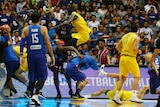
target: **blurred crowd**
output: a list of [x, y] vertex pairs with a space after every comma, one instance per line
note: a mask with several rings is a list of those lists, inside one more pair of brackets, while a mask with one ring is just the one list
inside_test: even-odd
[[[117, 43], [124, 34], [130, 32], [130, 28], [131, 24], [135, 23], [138, 25], [139, 29], [136, 34], [140, 36], [141, 41], [138, 48], [142, 50], [142, 54], [138, 55], [137, 58], [139, 65], [146, 65], [145, 60], [143, 56], [147, 51], [149, 46], [152, 51], [154, 46], [154, 42], [156, 38], [160, 37], [160, 0], [0, 0], [0, 25], [8, 24], [11, 28], [13, 43], [14, 45], [18, 45], [21, 38], [22, 29], [26, 26], [30, 25], [32, 23], [30, 18], [32, 11], [37, 11], [41, 14], [41, 18], [40, 23], [42, 25], [47, 26], [48, 30], [49, 37], [53, 47], [53, 49], [55, 45], [64, 45], [66, 41], [70, 38], [71, 33], [77, 32], [75, 28], [70, 25], [63, 26], [55, 29], [51, 28], [61, 23], [65, 22], [68, 17], [67, 8], [70, 4], [74, 6], [76, 12], [82, 15], [82, 16], [86, 21], [88, 25], [92, 31], [90, 34], [90, 39], [87, 43], [82, 45], [76, 48], [84, 54], [90, 54], [96, 59], [98, 64], [114, 65], [119, 63], [120, 55], [121, 54], [116, 51], [115, 47]], [[1, 31], [0, 35], [3, 35], [3, 31]]]

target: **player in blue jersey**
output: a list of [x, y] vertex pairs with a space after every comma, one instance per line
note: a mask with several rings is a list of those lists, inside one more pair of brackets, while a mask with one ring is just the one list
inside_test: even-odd
[[[41, 105], [41, 103], [39, 100], [38, 95], [43, 86], [48, 75], [47, 70], [45, 52], [45, 46], [46, 46], [51, 57], [52, 65], [56, 64], [55, 63], [55, 60], [51, 45], [50, 41], [49, 40], [48, 31], [46, 27], [44, 26], [39, 25], [40, 19], [40, 14], [37, 12], [33, 12], [31, 16], [32, 21], [32, 25], [30, 25], [24, 28], [21, 36], [22, 38], [20, 44], [20, 52], [22, 57], [23, 52], [23, 48], [26, 41], [27, 51], [27, 58], [29, 73], [29, 84], [28, 89], [27, 87], [28, 92], [33, 92], [34, 88], [36, 88], [34, 95], [32, 95], [31, 100], [37, 105]], [[20, 62], [23, 63], [23, 59], [24, 58], [20, 57]]]
[[150, 77], [150, 82], [149, 80], [150, 84], [150, 93], [153, 94], [160, 94], [160, 90], [159, 92], [157, 89], [160, 85], [159, 69], [160, 65], [160, 57], [158, 54], [157, 57], [156, 56], [155, 60], [152, 64], [153, 67], [151, 69], [149, 61], [150, 63], [152, 56], [154, 49], [153, 51], [151, 46], [149, 46], [148, 49], [149, 52], [144, 56], [147, 63], [147, 65], [149, 69], [148, 68], [148, 73]]
[[[94, 58], [89, 55], [83, 55], [85, 56], [81, 55], [77, 50], [75, 51], [78, 56], [72, 57], [71, 55], [70, 58], [67, 60], [69, 60], [67, 64], [66, 71], [67, 74], [75, 81], [77, 81], [77, 88], [74, 96], [72, 97], [75, 98], [82, 98], [84, 97], [80, 95], [81, 90], [87, 85], [88, 81], [88, 79], [87, 79], [85, 74], [81, 72], [80, 71], [80, 70], [84, 70], [90, 68], [95, 69], [93, 70], [98, 70], [99, 68]], [[65, 47], [57, 47], [55, 51], [57, 53], [59, 53], [68, 50], [63, 48]]]

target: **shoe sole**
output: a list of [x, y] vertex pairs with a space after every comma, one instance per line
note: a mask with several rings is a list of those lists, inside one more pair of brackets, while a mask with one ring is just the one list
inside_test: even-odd
[[45, 99], [47, 98], [41, 95], [37, 95], [40, 97], [44, 99]]
[[31, 100], [36, 103], [35, 104], [35, 105], [40, 106], [42, 105], [40, 104], [34, 99]]
[[144, 103], [142, 102], [138, 102], [131, 100], [129, 101], [137, 103]]
[[113, 99], [112, 101], [119, 105], [122, 105], [122, 103], [118, 103], [117, 101]]

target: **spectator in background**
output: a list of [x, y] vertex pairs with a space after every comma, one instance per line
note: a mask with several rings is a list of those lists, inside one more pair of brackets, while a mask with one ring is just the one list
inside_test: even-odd
[[114, 51], [113, 50], [115, 46], [116, 40], [113, 36], [113, 32], [109, 32], [109, 37], [107, 38], [107, 42], [106, 43], [107, 47], [110, 51]]
[[129, 19], [129, 17], [127, 13], [122, 19], [121, 22], [123, 27], [126, 26], [127, 26], [127, 22]]
[[154, 12], [157, 13], [158, 13], [158, 12], [155, 6], [153, 5], [151, 0], [148, 0], [148, 2], [144, 7], [144, 11], [145, 9], [146, 13], [149, 13], [150, 8], [153, 7], [154, 8]]
[[12, 26], [12, 21], [10, 16], [7, 16], [6, 10], [3, 10], [2, 14], [0, 18], [0, 25], [2, 25], [6, 24], [10, 26]]
[[50, 14], [50, 18], [48, 20], [48, 24], [50, 22], [52, 25], [53, 28], [55, 26], [61, 23], [60, 22], [59, 20], [55, 18], [55, 14], [53, 12], [51, 13]]
[[157, 25], [157, 20], [156, 19], [152, 21], [154, 23], [151, 25], [149, 25], [149, 28], [151, 28], [153, 32], [153, 38], [156, 38], [157, 36], [157, 31], [159, 31], [160, 29]]
[[90, 48], [92, 48], [96, 47], [97, 44], [98, 46], [98, 40], [100, 37], [97, 32], [97, 28], [95, 27], [93, 27], [92, 32], [90, 36], [90, 38], [89, 42], [90, 40], [89, 44]]
[[45, 27], [47, 24], [48, 18], [47, 14], [43, 11], [41, 12], [40, 25], [44, 25]]
[[87, 1], [85, 4], [85, 11], [87, 12], [91, 12], [92, 10], [91, 5], [90, 7], [90, 2]]
[[43, 6], [43, 11], [47, 13], [52, 13], [54, 11], [54, 7], [53, 7], [51, 2], [48, 2], [47, 5]]
[[95, 7], [93, 12], [91, 12], [91, 16], [94, 15], [96, 16], [96, 20], [99, 21], [100, 21], [101, 17], [101, 16], [98, 12], [98, 7], [97, 6]]
[[124, 10], [124, 5], [122, 3], [119, 7], [118, 14], [122, 19], [124, 15], [126, 15], [127, 12]]
[[154, 8], [155, 7], [150, 7], [150, 9], [148, 13], [149, 20], [149, 24], [152, 24], [154, 19], [155, 21], [157, 18], [157, 13], [155, 13]]
[[96, 21], [96, 16], [95, 15], [91, 15], [90, 19], [91, 19], [88, 23], [88, 27], [89, 25], [90, 29], [93, 29], [95, 26], [98, 30], [98, 26], [100, 25], [100, 22], [98, 21]]
[[144, 32], [145, 36], [144, 38], [148, 38], [150, 42], [150, 40], [151, 40], [153, 36], [153, 32], [151, 28], [148, 27], [148, 22], [146, 20], [143, 25], [143, 26], [144, 27], [139, 29], [138, 34], [141, 34], [139, 33]]
[[87, 43], [85, 43], [84, 45], [83, 43], [82, 50], [82, 54], [87, 55], [89, 55], [89, 47]]
[[102, 7], [98, 9], [98, 13], [102, 16], [100, 17], [104, 17], [107, 11], [106, 6], [104, 3], [100, 6]]
[[61, 6], [56, 6], [54, 13], [55, 14], [55, 18], [59, 20], [61, 20], [61, 13], [65, 13], [64, 12], [60, 7]]
[[104, 25], [102, 24], [100, 24], [99, 29], [97, 32], [98, 36], [102, 37], [101, 36], [105, 33], [103, 33], [103, 29]]
[[51, 1], [53, 6], [58, 6], [61, 0], [48, 0]]
[[82, 0], [80, 4], [79, 9], [82, 13], [83, 9], [85, 12], [85, 4], [83, 0]]
[[109, 65], [110, 63], [110, 54], [111, 54], [109, 50], [105, 47], [105, 40], [103, 39], [99, 39], [98, 42], [99, 49], [98, 52], [98, 62], [101, 66], [102, 64]]
[[124, 34], [121, 29], [121, 26], [117, 26], [116, 28], [116, 32], [114, 34], [113, 32], [113, 36], [116, 40], [118, 38], [122, 38], [122, 37]]
[[21, 39], [19, 31], [14, 31], [14, 36], [12, 36], [12, 44], [16, 45], [16, 39], [18, 39], [18, 41]]
[[11, 27], [12, 32], [16, 30], [19, 30], [19, 24], [17, 20], [18, 18], [18, 16], [16, 12], [15, 11], [12, 15], [13, 18], [12, 23], [12, 29]]
[[27, 3], [23, 0], [18, 0], [18, 2], [16, 6], [16, 10], [18, 14], [19, 13], [23, 11], [23, 6], [27, 5], [25, 4]]

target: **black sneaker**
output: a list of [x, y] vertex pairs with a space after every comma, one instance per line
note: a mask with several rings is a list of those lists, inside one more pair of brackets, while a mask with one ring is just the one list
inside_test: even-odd
[[74, 99], [82, 98], [86, 98], [84, 97], [79, 94], [75, 94], [71, 97]]
[[42, 91], [40, 91], [38, 95], [40, 97], [44, 99], [46, 99], [46, 98], [42, 93]]
[[70, 97], [72, 98], [74, 95], [73, 91], [71, 89], [69, 92]]
[[57, 97], [56, 95], [55, 100], [61, 99], [61, 94], [57, 94]]
[[31, 98], [31, 95], [29, 91], [26, 91], [24, 94], [25, 97], [27, 98]]

